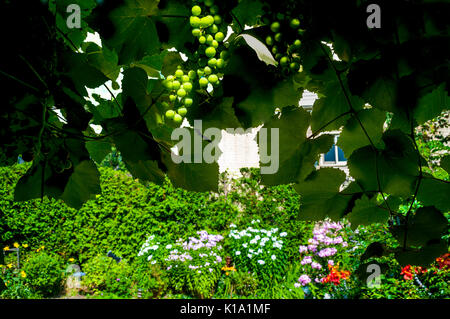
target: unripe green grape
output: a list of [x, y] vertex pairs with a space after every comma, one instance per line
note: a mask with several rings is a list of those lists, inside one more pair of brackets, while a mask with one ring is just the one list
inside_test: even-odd
[[191, 16], [190, 19], [190, 25], [194, 28], [196, 28], [202, 25], [202, 21], [199, 17], [193, 16]]
[[199, 43], [201, 44], [205, 44], [206, 42], [206, 37], [204, 36], [200, 36], [199, 39]]
[[222, 20], [221, 16], [217, 15], [214, 15], [214, 23], [217, 24], [221, 24]]
[[175, 114], [173, 118], [173, 121], [178, 124], [179, 123], [181, 123], [183, 119], [183, 117], [179, 114]]
[[207, 65], [204, 69], [205, 76], [206, 75], [210, 75], [212, 73], [212, 69], [208, 66]]
[[206, 28], [210, 26], [214, 23], [214, 17], [210, 15], [207, 16], [200, 19], [200, 26], [204, 28]]
[[280, 60], [283, 56], [281, 53], [277, 53], [275, 56], [276, 61], [277, 60]]
[[208, 66], [212, 67], [216, 66], [217, 62], [218, 61], [214, 58], [210, 58], [212, 59], [209, 59], [208, 64]]
[[200, 69], [198, 69], [197, 72], [198, 77], [201, 78], [203, 75], [204, 77], [204, 70]]
[[276, 33], [278, 34], [275, 34], [274, 38], [276, 42], [281, 42], [282, 38], [282, 34], [280, 33]]
[[300, 47], [301, 43], [301, 40], [297, 39], [296, 39], [293, 44], [294, 47], [296, 48]]
[[177, 94], [179, 97], [185, 97], [187, 93], [183, 88], [179, 88], [181, 89], [178, 89]]
[[206, 47], [205, 54], [206, 56], [210, 58], [214, 57], [216, 54], [216, 49], [213, 47], [208, 47], [207, 49]]
[[171, 102], [175, 102], [177, 98], [177, 96], [172, 94], [170, 96], [169, 94], [169, 99]]
[[193, 86], [191, 82], [186, 82], [182, 84], [183, 89], [187, 92], [190, 92], [192, 90]]
[[267, 36], [265, 40], [265, 41], [267, 45], [272, 46], [273, 44], [273, 38], [271, 36]]
[[188, 75], [189, 79], [194, 80], [196, 77], [196, 72], [192, 70], [191, 69], [188, 73]]
[[180, 88], [181, 84], [179, 81], [176, 80], [172, 82], [172, 89], [174, 90], [178, 90]]
[[208, 34], [206, 38], [206, 43], [210, 45], [211, 45], [214, 40], [214, 37], [212, 35]]
[[183, 75], [181, 79], [182, 83], [189, 82], [190, 80], [189, 76], [187, 75]]
[[197, 6], [193, 6], [191, 10], [191, 11], [194, 16], [198, 16], [200, 15], [202, 10], [201, 11], [201, 7], [196, 5]]
[[217, 75], [213, 74], [212, 74], [208, 77], [208, 81], [213, 84], [215, 84], [218, 80], [218, 79]]
[[220, 59], [217, 59], [216, 63], [216, 67], [219, 68], [223, 68], [225, 64], [225, 62], [222, 58], [218, 58]]
[[304, 34], [305, 30], [303, 29], [298, 29], [297, 34], [298, 32], [298, 35], [302, 36]]
[[165, 116], [169, 119], [173, 119], [175, 114], [176, 113], [172, 110], [168, 110], [165, 112]]
[[214, 24], [207, 29], [213, 34], [217, 33], [219, 29], [218, 29], [217, 25]]
[[210, 13], [215, 15], [216, 14], [218, 13], [219, 9], [217, 5], [215, 5], [210, 8]]
[[277, 46], [273, 46], [271, 52], [272, 50], [272, 53], [276, 55], [278, 51], [278, 50]]
[[214, 0], [205, 0], [204, 3], [206, 6], [210, 7], [214, 5]]
[[287, 66], [289, 62], [289, 58], [285, 56], [283, 56], [280, 60], [280, 64], [283, 66]]
[[222, 32], [217, 32], [214, 37], [216, 41], [221, 42], [224, 40], [225, 36]]
[[277, 22], [273, 22], [270, 27], [271, 31], [275, 33], [279, 31], [281, 26], [279, 22], [275, 21]]
[[291, 62], [289, 66], [292, 71], [298, 71], [299, 69], [299, 64], [295, 62]]
[[193, 103], [193, 102], [192, 98], [185, 97], [187, 98], [184, 99], [184, 105], [187, 107], [191, 106]]
[[171, 81], [165, 80], [163, 81], [163, 85], [166, 89], [171, 90], [173, 87], [173, 83]]
[[178, 78], [181, 78], [184, 74], [183, 70], [179, 69], [178, 68], [175, 72], [175, 76]]
[[214, 48], [218, 48], [219, 44], [218, 41], [214, 40], [213, 40], [211, 44], [212, 47]]
[[196, 28], [192, 30], [192, 35], [195, 37], [199, 37], [201, 34], [201, 30], [197, 28]]
[[200, 87], [206, 87], [208, 84], [209, 83], [207, 78], [203, 77], [199, 79], [199, 83]]
[[291, 20], [290, 23], [291, 28], [296, 29], [300, 26], [300, 21], [297, 19], [295, 18]]
[[164, 100], [161, 104], [163, 107], [164, 108], [166, 109], [169, 108], [169, 103], [168, 103], [165, 101]]
[[177, 112], [179, 115], [184, 116], [187, 114], [187, 109], [184, 107], [182, 107], [178, 109]]
[[173, 81], [174, 80], [174, 76], [173, 75], [169, 75], [167, 78], [168, 81]]

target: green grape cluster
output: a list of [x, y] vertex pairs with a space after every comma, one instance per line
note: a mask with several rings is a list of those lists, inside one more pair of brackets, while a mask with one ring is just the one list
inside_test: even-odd
[[221, 70], [226, 66], [227, 52], [223, 43], [227, 30], [227, 26], [222, 23], [222, 17], [218, 14], [219, 10], [218, 6], [214, 4], [214, 0], [194, 0], [191, 10], [192, 14], [189, 19], [190, 24], [192, 28], [192, 35], [197, 38], [198, 44], [198, 49], [193, 55], [196, 61], [195, 70], [192, 69], [185, 73], [180, 65], [175, 73], [169, 76], [164, 80], [163, 84], [169, 94], [169, 102], [162, 102], [163, 106], [167, 109], [165, 113], [165, 117], [177, 123], [181, 123], [189, 108], [193, 103], [193, 94], [197, 88], [205, 91], [211, 83], [213, 89], [219, 85], [222, 75]]
[[301, 72], [302, 70], [300, 53], [301, 39], [304, 31], [300, 27], [301, 23], [298, 18], [281, 15], [277, 15], [274, 19], [266, 18], [266, 20], [270, 30], [265, 39], [265, 42], [274, 57], [279, 63], [279, 65], [282, 69], [284, 74], [288, 75], [292, 73]]
[[172, 120], [177, 124], [181, 123], [184, 117], [187, 113], [187, 109], [193, 104], [193, 100], [192, 95], [194, 87], [193, 81], [197, 78], [196, 71], [190, 70], [186, 75], [181, 66], [178, 66], [174, 74], [169, 76], [163, 81], [163, 85], [169, 93], [169, 102], [165, 101], [162, 104], [166, 110], [165, 114], [166, 118]]

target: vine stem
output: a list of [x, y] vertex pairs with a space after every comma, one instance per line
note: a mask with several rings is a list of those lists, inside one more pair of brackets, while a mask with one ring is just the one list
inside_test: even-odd
[[21, 80], [16, 77], [5, 72], [1, 70], [0, 69], [0, 73], [20, 83], [23, 85], [36, 91], [39, 92], [39, 90], [35, 87], [22, 80]]
[[403, 244], [403, 250], [406, 250], [407, 243], [408, 225], [410, 215], [420, 187], [421, 182], [423, 178], [423, 174], [421, 158], [420, 152], [416, 141], [414, 131], [413, 122], [411, 119], [411, 127], [410, 138], [412, 139], [414, 147], [418, 156], [419, 174], [415, 191], [409, 208], [406, 214], [405, 223], [405, 230]]
[[391, 216], [395, 214], [392, 211], [388, 202], [382, 190], [379, 176], [378, 163], [378, 151], [370, 136], [364, 126], [359, 117], [357, 112], [352, 105], [350, 98], [348, 95], [343, 82], [340, 76], [341, 72], [337, 69], [329, 55], [325, 50], [322, 43], [318, 43], [321, 49], [328, 60], [334, 71], [344, 95], [349, 107], [349, 111], [352, 115], [358, 122], [359, 125], [363, 131], [369, 142], [375, 154], [375, 159], [376, 175], [379, 192], [381, 195], [389, 211]]

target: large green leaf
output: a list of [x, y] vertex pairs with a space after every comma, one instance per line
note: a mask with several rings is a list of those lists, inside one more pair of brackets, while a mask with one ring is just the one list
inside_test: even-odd
[[[313, 132], [327, 131], [336, 130], [340, 128], [350, 116], [350, 110], [349, 100], [353, 109], [358, 110], [362, 109], [364, 102], [359, 98], [345, 93], [338, 82], [330, 82], [322, 93], [324, 96], [314, 102], [312, 114], [311, 128]], [[348, 92], [347, 88], [344, 89]], [[349, 99], [346, 99], [348, 95]]]
[[355, 205], [351, 213], [347, 217], [350, 222], [353, 229], [354, 229], [359, 225], [369, 225], [375, 223], [386, 223], [389, 218], [389, 213], [387, 210], [379, 207], [375, 196], [371, 199], [364, 195], [361, 199], [356, 200]]
[[437, 208], [442, 211], [450, 211], [450, 201], [448, 200], [448, 196], [444, 196], [444, 194], [450, 194], [450, 182], [433, 178], [432, 176], [426, 175], [421, 181], [417, 197], [424, 205], [433, 205]]
[[100, 175], [94, 162], [89, 160], [85, 160], [76, 165], [73, 172], [68, 181], [61, 198], [68, 205], [77, 209], [81, 208], [84, 202], [90, 199], [93, 195], [101, 193], [100, 182]]
[[122, 83], [123, 95], [123, 99], [125, 102], [128, 97], [131, 97], [139, 110], [143, 113], [150, 105], [152, 100], [150, 96], [147, 92], [148, 78], [147, 73], [141, 68], [137, 67], [133, 67], [128, 69], [123, 72], [124, 76]]
[[445, 89], [445, 83], [443, 83], [433, 90], [433, 91], [419, 99], [418, 104], [414, 112], [414, 116], [418, 124], [422, 124], [427, 121], [432, 119], [441, 114], [443, 110], [450, 110], [450, 98], [447, 91]]
[[379, 185], [384, 192], [401, 197], [406, 198], [413, 194], [419, 173], [418, 158], [411, 140], [401, 132], [397, 130], [395, 131], [386, 131], [383, 136], [383, 141], [386, 147], [382, 150], [372, 148], [372, 146], [368, 146], [355, 150], [348, 159], [348, 166], [350, 170], [350, 175], [355, 178], [364, 190], [369, 191], [374, 191], [379, 190]]
[[157, 14], [159, 0], [126, 0], [126, 4], [114, 10], [110, 13], [110, 17], [116, 29], [114, 36], [106, 40], [106, 45], [115, 50], [119, 57], [119, 64], [127, 64], [132, 62], [141, 60], [144, 56], [159, 53], [159, 47], [160, 45], [155, 24], [151, 17]]
[[[352, 154], [354, 150], [369, 145], [371, 140], [377, 147], [383, 146], [382, 143], [383, 126], [386, 116], [385, 112], [372, 108], [374, 109], [365, 109], [360, 111], [354, 116], [349, 119], [345, 125], [339, 137], [337, 144], [344, 152], [347, 158]], [[371, 139], [367, 138], [367, 134]]]
[[[168, 152], [163, 153], [163, 160], [168, 169], [167, 173], [170, 179], [175, 186], [188, 190], [201, 192], [206, 191], [218, 191], [218, 185], [219, 167], [216, 161], [209, 163], [206, 162], [203, 156], [203, 151], [207, 143], [203, 138], [203, 132], [201, 133], [193, 129], [184, 128], [189, 134], [190, 145], [183, 147], [182, 154], [177, 155], [168, 153]], [[180, 157], [189, 158], [189, 162], [181, 161]], [[202, 147], [199, 149], [195, 148], [196, 143], [201, 143]], [[195, 158], [197, 157], [202, 159], [200, 163], [195, 163]], [[175, 158], [176, 162], [172, 159]]]
[[258, 22], [258, 17], [263, 14], [263, 9], [262, 11], [263, 3], [258, 0], [242, 0], [232, 11], [232, 12], [237, 20], [232, 25], [233, 29], [237, 32], [243, 31], [239, 29], [239, 25], [237, 22], [238, 20], [242, 27], [246, 27], [244, 25], [253, 26]]
[[234, 105], [235, 113], [244, 128], [255, 127], [269, 119], [274, 114], [276, 107], [280, 108], [291, 105], [298, 105], [302, 92], [301, 90], [297, 90], [292, 78], [280, 79], [274, 76], [274, 67], [266, 64], [258, 59], [255, 52], [249, 46], [245, 45], [236, 48], [232, 53], [226, 69], [223, 83], [224, 96], [229, 97], [234, 97]]
[[412, 265], [427, 267], [434, 262], [436, 258], [447, 252], [448, 252], [448, 246], [445, 242], [441, 241], [442, 242], [431, 243], [418, 250], [405, 250], [407, 251], [399, 250], [395, 255], [395, 259], [399, 262], [401, 266]]
[[[304, 179], [315, 169], [314, 164], [319, 158], [319, 154], [327, 151], [331, 146], [333, 142], [332, 136], [326, 135], [321, 136], [315, 139], [307, 139], [306, 135], [310, 121], [310, 115], [307, 111], [300, 107], [286, 107], [282, 109], [281, 116], [273, 116], [271, 120], [267, 121], [258, 134], [258, 141], [261, 155], [261, 150], [265, 147], [267, 155], [272, 156], [272, 162], [277, 160], [274, 156], [278, 156], [278, 163], [275, 165], [279, 168], [275, 173], [262, 175], [262, 182], [267, 185], [275, 185], [293, 183]], [[269, 165], [260, 160], [260, 167]], [[260, 132], [264, 131], [267, 137], [265, 140]]]
[[110, 50], [106, 47], [100, 47], [94, 43], [88, 43], [85, 49], [86, 56], [88, 64], [102, 72], [106, 77], [113, 81], [115, 81], [119, 75], [120, 69], [118, 65], [118, 58], [116, 53]]
[[98, 141], [90, 141], [86, 142], [86, 147], [91, 157], [96, 163], [100, 164], [106, 156], [110, 153], [111, 153], [111, 145], [108, 141], [100, 140]]
[[[350, 202], [353, 197], [351, 194], [358, 188], [354, 185], [350, 185], [340, 195], [339, 190], [346, 177], [345, 173], [339, 169], [327, 168], [322, 168], [313, 172], [303, 181], [301, 181], [294, 185], [295, 190], [301, 195], [301, 202], [299, 218], [303, 220], [322, 220], [328, 217], [334, 220], [338, 220], [342, 218], [347, 210]], [[349, 192], [348, 196], [345, 192]]]
[[406, 234], [406, 246], [425, 246], [431, 241], [435, 240], [439, 241], [443, 234], [444, 230], [448, 228], [448, 221], [442, 213], [434, 207], [428, 206], [419, 208], [413, 216], [409, 218], [407, 225], [394, 226], [394, 235], [401, 245], [403, 245], [405, 241], [405, 232]]

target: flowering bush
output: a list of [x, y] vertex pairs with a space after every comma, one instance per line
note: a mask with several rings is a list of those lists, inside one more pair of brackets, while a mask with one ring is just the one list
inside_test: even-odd
[[[312, 233], [313, 237], [308, 240], [308, 245], [301, 245], [299, 248], [303, 273], [295, 284], [296, 289], [307, 285], [315, 292], [318, 285], [324, 288], [323, 285], [332, 285], [337, 286], [350, 277], [350, 272], [339, 268], [347, 253], [348, 243], [345, 238], [344, 225], [338, 222], [333, 222], [326, 221], [316, 224]], [[329, 286], [321, 291], [333, 291], [333, 286]]]
[[172, 287], [177, 291], [189, 292], [202, 298], [211, 297], [216, 283], [220, 276], [220, 267], [223, 261], [220, 255], [222, 247], [219, 243], [223, 240], [223, 236], [219, 235], [209, 234], [205, 231], [198, 231], [199, 238], [191, 237], [187, 240], [179, 239], [172, 244], [161, 245], [161, 239], [151, 235], [143, 245], [138, 255], [153, 264], [159, 263], [165, 267], [171, 283]]
[[[18, 299], [29, 298], [32, 296], [32, 292], [29, 288], [25, 281], [27, 274], [25, 271], [18, 269], [16, 264], [15, 266], [13, 262], [7, 261], [6, 263], [3, 259], [4, 264], [0, 264], [0, 298]], [[4, 251], [8, 251], [10, 248], [8, 245], [3, 248]], [[15, 249], [20, 247], [18, 243], [14, 243]], [[27, 248], [27, 244], [22, 247]]]
[[[241, 269], [245, 271], [256, 272], [259, 279], [267, 285], [272, 285], [274, 281], [278, 281], [282, 279], [287, 258], [283, 240], [282, 238], [287, 236], [287, 232], [279, 232], [279, 228], [273, 228], [269, 230], [256, 228], [250, 226], [245, 229], [240, 231], [236, 230], [232, 223], [229, 235], [231, 239], [230, 247], [235, 264]], [[253, 220], [251, 225], [259, 224], [260, 220]]]
[[84, 285], [89, 293], [99, 294], [100, 291], [103, 291], [114, 294], [121, 297], [128, 297], [130, 294], [130, 290], [132, 283], [132, 276], [133, 270], [126, 260], [123, 260], [118, 263], [111, 258], [104, 255], [100, 255], [90, 259], [85, 263], [84, 263], [82, 268], [86, 275], [82, 281]]

